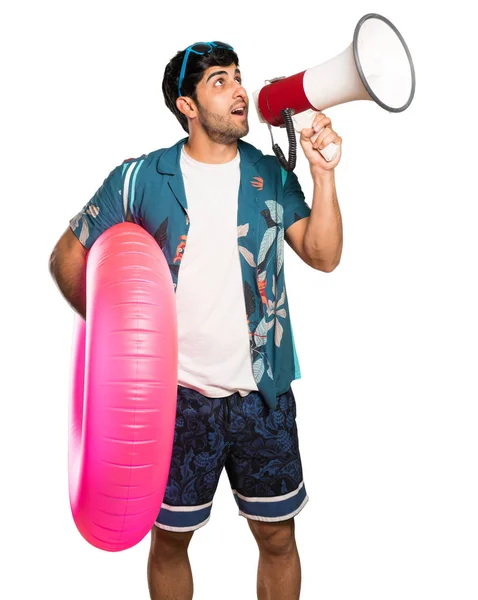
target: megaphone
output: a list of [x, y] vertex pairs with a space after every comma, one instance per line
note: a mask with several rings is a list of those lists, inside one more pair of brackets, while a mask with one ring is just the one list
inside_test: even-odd
[[[388, 19], [373, 12], [362, 17], [356, 25], [352, 43], [340, 54], [324, 63], [286, 78], [280, 77], [265, 81], [265, 86], [252, 94], [260, 122], [267, 124], [271, 134], [273, 149], [282, 167], [287, 171], [295, 169], [297, 144], [294, 129], [299, 132], [305, 127], [310, 128], [317, 112], [333, 106], [356, 100], [372, 100], [389, 112], [402, 112], [410, 105], [415, 93], [415, 72], [410, 52], [400, 32]], [[271, 126], [286, 127], [289, 141], [289, 158], [287, 161], [279, 146], [274, 142]], [[333, 142], [320, 151], [329, 163], [337, 154], [338, 148]], [[314, 142], [321, 131], [310, 138]]]

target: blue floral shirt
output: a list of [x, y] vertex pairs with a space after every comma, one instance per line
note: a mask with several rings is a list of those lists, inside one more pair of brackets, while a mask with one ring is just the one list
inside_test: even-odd
[[[275, 156], [267, 155], [242, 140], [237, 140], [240, 154], [240, 178], [237, 231], [253, 374], [258, 388], [269, 407], [276, 409], [278, 396], [289, 389], [291, 381], [301, 377], [299, 364], [294, 344], [284, 273], [284, 231], [296, 221], [310, 215], [311, 210], [306, 202], [296, 175], [283, 170]], [[153, 236], [161, 248], [169, 264], [174, 290], [176, 290], [181, 259], [186, 247], [189, 227], [188, 207], [180, 165], [181, 149], [188, 138], [184, 138], [169, 148], [163, 148], [137, 158], [128, 159], [114, 169], [91, 199], [69, 223], [78, 240], [88, 249], [106, 229], [125, 220], [137, 223]], [[221, 232], [210, 232], [219, 237]]]

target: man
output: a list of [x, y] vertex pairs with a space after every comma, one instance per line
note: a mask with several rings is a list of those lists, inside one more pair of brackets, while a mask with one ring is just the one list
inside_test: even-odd
[[[176, 297], [178, 321], [178, 389], [175, 434], [170, 473], [162, 506], [152, 531], [148, 570], [149, 589], [152, 600], [190, 600], [193, 596], [193, 581], [187, 550], [194, 531], [207, 523], [220, 474], [225, 465], [240, 515], [245, 516], [260, 550], [257, 585], [258, 600], [299, 599], [301, 579], [300, 562], [294, 535], [294, 518], [307, 502], [298, 444], [295, 400], [290, 384], [301, 375], [294, 346], [285, 285], [283, 257], [283, 238], [311, 268], [330, 273], [339, 263], [342, 249], [342, 227], [333, 174], [342, 152], [328, 164], [317, 150], [334, 141], [341, 148], [341, 139], [332, 129], [330, 120], [323, 112], [314, 119], [313, 128], [301, 131], [300, 143], [309, 162], [313, 185], [312, 209], [306, 203], [295, 173], [282, 170], [276, 157], [264, 154], [240, 139], [248, 133], [249, 98], [242, 84], [238, 57], [231, 46], [220, 42], [197, 43], [175, 55], [165, 69], [163, 84], [164, 100], [189, 136], [173, 146], [130, 160], [115, 168], [85, 207], [73, 219], [51, 255], [50, 270], [66, 300], [86, 319], [85, 292], [85, 257], [92, 244], [105, 229], [128, 219], [141, 225], [157, 240], [169, 264]], [[310, 138], [319, 130], [320, 134], [313, 144]]]

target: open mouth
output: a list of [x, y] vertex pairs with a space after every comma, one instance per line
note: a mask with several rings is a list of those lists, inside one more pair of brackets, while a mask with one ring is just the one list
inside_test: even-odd
[[233, 110], [231, 114], [235, 116], [244, 118], [247, 116], [247, 112], [245, 108], [238, 108], [234, 110]]

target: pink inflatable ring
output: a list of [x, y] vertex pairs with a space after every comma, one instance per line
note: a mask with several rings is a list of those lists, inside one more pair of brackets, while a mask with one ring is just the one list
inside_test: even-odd
[[168, 264], [157, 242], [140, 225], [124, 222], [111, 227], [96, 240], [87, 256], [86, 279], [86, 322], [76, 314], [73, 368], [69, 412], [69, 498], [73, 517], [80, 534], [92, 545], [103, 550], [118, 551], [132, 547], [144, 538], [151, 529], [160, 510], [169, 472], [174, 434], [177, 391], [177, 323], [174, 291]]

